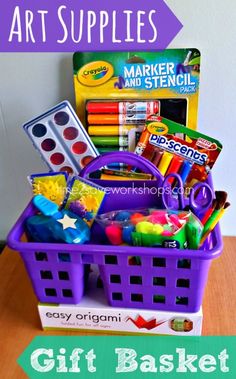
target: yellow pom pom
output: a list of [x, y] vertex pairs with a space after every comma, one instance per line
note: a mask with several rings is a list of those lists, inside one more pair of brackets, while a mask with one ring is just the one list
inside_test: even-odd
[[160, 224], [157, 224], [153, 225], [153, 233], [159, 235], [161, 235], [162, 234], [164, 230], [163, 226], [160, 225]]
[[141, 221], [143, 222], [139, 222], [136, 226], [136, 232], [146, 234], [151, 234], [153, 233], [153, 229], [154, 225], [152, 223], [145, 221]]

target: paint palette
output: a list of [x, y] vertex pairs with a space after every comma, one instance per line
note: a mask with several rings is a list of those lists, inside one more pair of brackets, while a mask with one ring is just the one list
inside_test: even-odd
[[39, 152], [42, 158], [52, 171], [57, 171], [66, 172], [69, 174], [76, 174], [92, 160], [99, 155], [99, 154], [93, 143], [90, 139], [82, 124], [78, 118], [71, 105], [68, 101], [64, 101], [48, 111], [23, 125], [24, 129], [32, 141], [34, 146]]

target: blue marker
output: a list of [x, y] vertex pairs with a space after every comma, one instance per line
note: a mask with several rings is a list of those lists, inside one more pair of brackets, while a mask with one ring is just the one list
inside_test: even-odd
[[189, 161], [185, 160], [182, 165], [181, 170], [179, 174], [183, 182], [184, 185], [186, 181], [189, 174], [190, 174], [192, 167], [192, 163]]

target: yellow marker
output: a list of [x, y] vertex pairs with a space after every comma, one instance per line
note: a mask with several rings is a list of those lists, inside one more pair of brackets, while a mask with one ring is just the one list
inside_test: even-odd
[[100, 179], [101, 180], [105, 180], [122, 181], [142, 181], [143, 179], [134, 178], [130, 177], [120, 176], [113, 175], [101, 174]]
[[92, 136], [119, 136], [128, 135], [130, 130], [135, 129], [141, 132], [142, 130], [142, 126], [137, 127], [137, 125], [109, 125], [101, 126], [93, 125], [88, 127], [88, 134]]
[[166, 152], [164, 152], [164, 153], [158, 167], [159, 170], [162, 175], [165, 176], [166, 173], [171, 162], [173, 158], [173, 154]]

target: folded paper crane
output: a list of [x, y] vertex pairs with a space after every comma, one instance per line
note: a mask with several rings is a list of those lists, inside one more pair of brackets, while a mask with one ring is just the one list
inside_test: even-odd
[[156, 322], [158, 321], [154, 318], [149, 320], [145, 320], [142, 316], [138, 315], [136, 319], [134, 319], [130, 317], [128, 317], [126, 321], [130, 321], [139, 329], [144, 329], [151, 330], [155, 328], [160, 326], [161, 325], [166, 322], [166, 320], [164, 321]]

